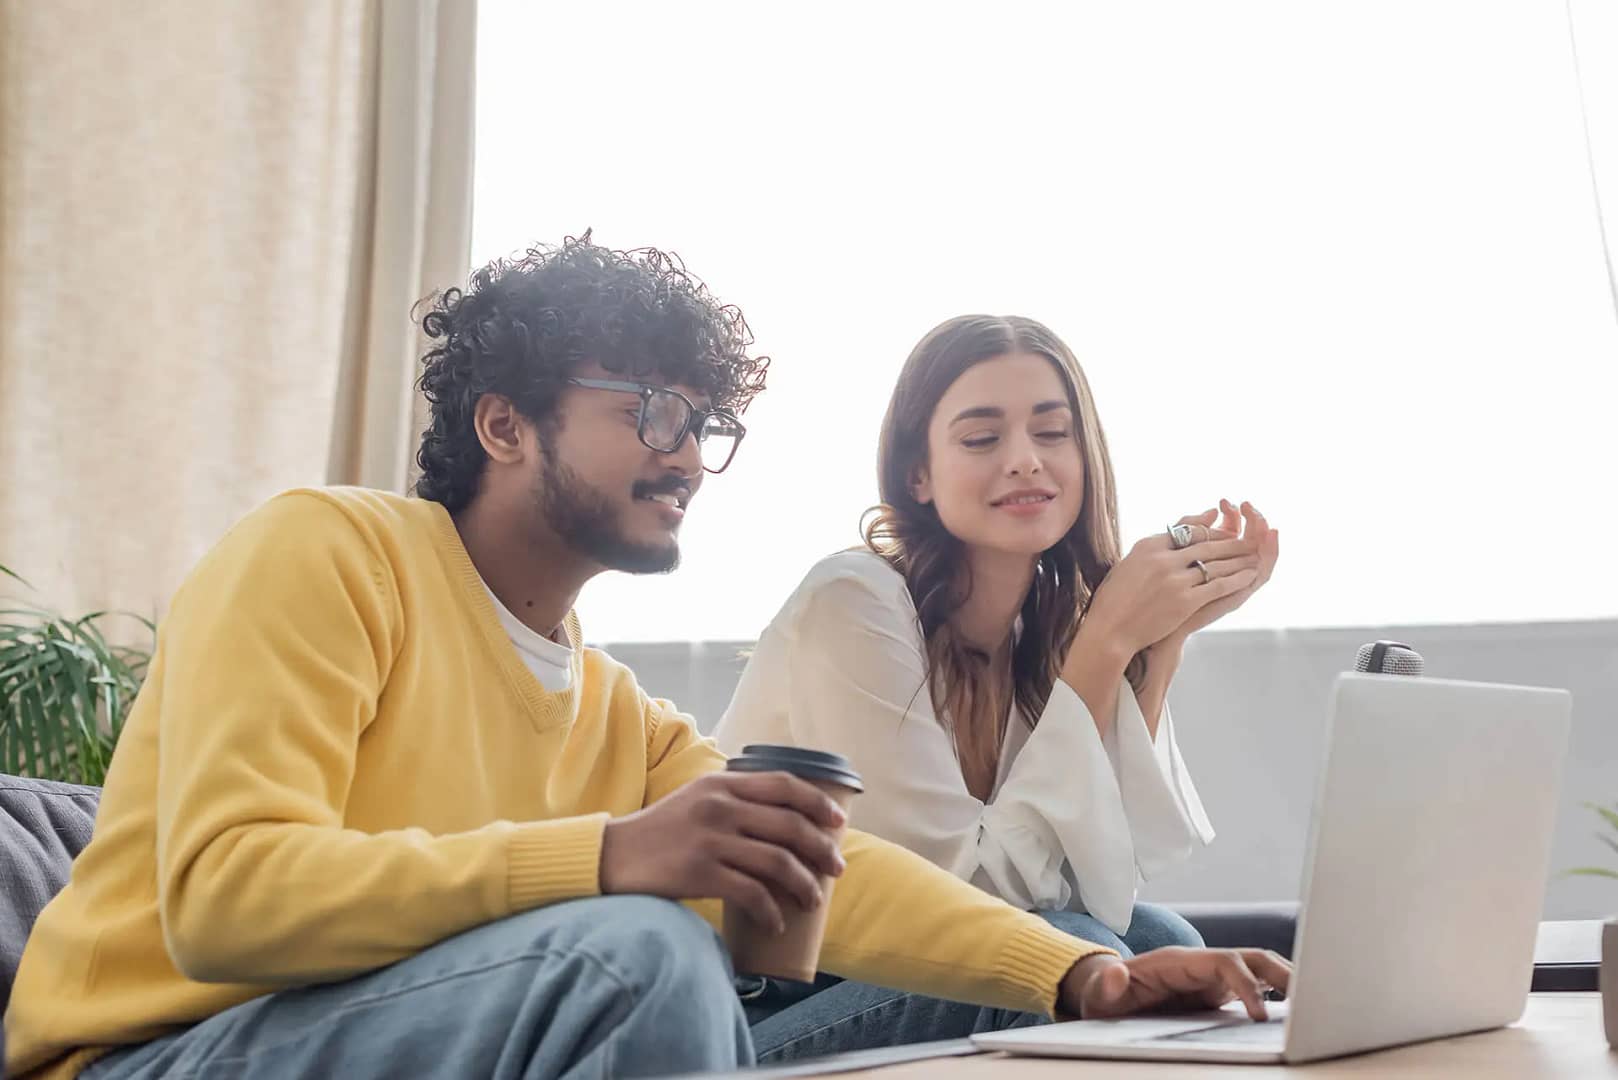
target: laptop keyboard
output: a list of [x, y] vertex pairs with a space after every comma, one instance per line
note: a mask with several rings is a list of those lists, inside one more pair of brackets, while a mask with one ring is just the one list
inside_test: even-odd
[[1284, 1043], [1285, 1024], [1282, 1019], [1272, 1019], [1265, 1022], [1244, 1023], [1206, 1027], [1158, 1037], [1178, 1042], [1194, 1042], [1281, 1049]]

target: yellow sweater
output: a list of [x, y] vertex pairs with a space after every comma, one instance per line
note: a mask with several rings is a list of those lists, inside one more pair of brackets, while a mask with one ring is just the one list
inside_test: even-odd
[[[548, 903], [597, 894], [603, 822], [641, 808], [724, 761], [671, 704], [647, 698], [627, 669], [602, 652], [580, 648], [577, 620], [566, 622], [574, 652], [573, 690], [548, 694], [526, 668], [503, 629], [451, 519], [439, 504], [357, 489], [288, 492], [246, 517], [201, 561], [175, 598], [106, 783], [95, 832], [65, 888], [41, 914], [23, 955], [5, 1021], [8, 1071], [68, 1078], [109, 1047], [152, 1039], [279, 988], [343, 979], [399, 960], [464, 929]], [[1063, 935], [901, 849], [853, 832], [844, 844], [848, 868], [834, 895], [822, 966], [850, 978], [1009, 1008], [1051, 1012], [1059, 980], [1076, 960], [1098, 948]], [[697, 910], [717, 923], [718, 903], [697, 902]]]

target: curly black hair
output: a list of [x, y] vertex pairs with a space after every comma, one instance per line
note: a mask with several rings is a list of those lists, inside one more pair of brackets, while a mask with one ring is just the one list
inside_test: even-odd
[[687, 385], [709, 395], [714, 405], [740, 413], [764, 387], [769, 358], [748, 356], [753, 337], [739, 308], [719, 303], [676, 255], [649, 248], [616, 252], [593, 243], [588, 232], [557, 247], [535, 246], [516, 259], [498, 259], [473, 273], [466, 289], [451, 288], [436, 296], [422, 320], [423, 333], [437, 344], [425, 354], [418, 385], [430, 403], [430, 419], [418, 449], [416, 494], [457, 512], [475, 495], [486, 458], [473, 426], [474, 410], [482, 394], [500, 394], [544, 431], [566, 380], [581, 363], [593, 360], [616, 373]]

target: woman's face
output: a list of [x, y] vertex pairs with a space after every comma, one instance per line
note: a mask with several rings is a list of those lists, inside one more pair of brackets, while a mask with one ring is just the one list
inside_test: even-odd
[[1076, 522], [1085, 496], [1083, 462], [1065, 384], [1054, 363], [1041, 355], [1015, 353], [980, 362], [963, 373], [945, 392], [931, 418], [928, 431], [928, 461], [919, 471], [912, 491], [918, 501], [934, 505], [946, 530], [972, 548], [1033, 557], [1057, 544]]

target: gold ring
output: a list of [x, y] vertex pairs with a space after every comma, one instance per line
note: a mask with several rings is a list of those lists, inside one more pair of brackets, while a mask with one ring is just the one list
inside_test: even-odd
[[1190, 565], [1198, 569], [1202, 575], [1202, 584], [1208, 584], [1211, 580], [1211, 576], [1207, 567], [1202, 560], [1194, 560]]

